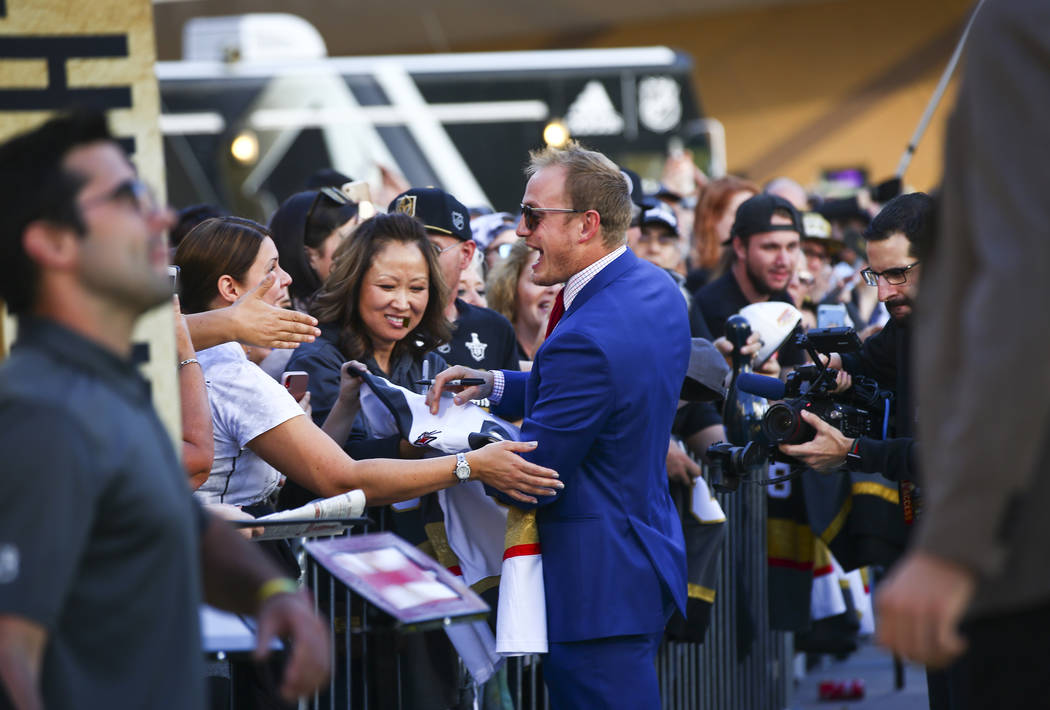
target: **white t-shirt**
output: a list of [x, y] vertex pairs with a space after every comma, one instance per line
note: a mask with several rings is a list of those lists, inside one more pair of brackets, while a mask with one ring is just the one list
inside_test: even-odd
[[212, 413], [214, 446], [214, 462], [208, 479], [195, 493], [203, 503], [225, 503], [242, 506], [260, 502], [276, 490], [282, 475], [245, 446], [249, 441], [294, 417], [304, 415], [303, 410], [285, 388], [248, 360], [238, 343], [227, 343], [198, 352], [197, 357], [203, 369]]

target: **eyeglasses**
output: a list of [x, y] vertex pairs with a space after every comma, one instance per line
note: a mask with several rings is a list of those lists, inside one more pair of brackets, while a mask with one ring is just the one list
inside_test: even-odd
[[432, 248], [435, 255], [439, 257], [444, 253], [449, 251], [459, 246], [462, 242], [458, 241], [446, 247], [442, 247], [436, 242], [428, 238], [428, 242]]
[[586, 211], [567, 208], [552, 208], [534, 207], [524, 204], [520, 204], [522, 215], [526, 228], [530, 231], [534, 230], [539, 226], [541, 219], [543, 213], [561, 213], [565, 214], [582, 213]]
[[158, 209], [157, 201], [151, 188], [138, 178], [131, 178], [119, 184], [110, 192], [87, 201], [81, 204], [81, 211], [109, 202], [123, 203], [144, 216], [153, 215]]
[[643, 231], [638, 240], [640, 244], [647, 244], [653, 241], [657, 242], [662, 246], [674, 245], [679, 243], [679, 236], [675, 233], [663, 233], [656, 235], [649, 233]]
[[829, 254], [820, 248], [808, 248], [803, 245], [802, 250], [807, 258], [811, 258], [818, 259], [822, 261], [830, 261]]
[[880, 275], [889, 285], [897, 285], [904, 284], [907, 280], [907, 273], [912, 269], [920, 264], [919, 260], [907, 266], [888, 269], [882, 272], [875, 272], [870, 267], [862, 270], [861, 275], [868, 286], [877, 287]]

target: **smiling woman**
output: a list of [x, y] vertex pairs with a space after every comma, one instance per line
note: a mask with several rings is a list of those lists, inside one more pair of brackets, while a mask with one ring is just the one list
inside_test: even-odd
[[[331, 496], [358, 487], [372, 506], [413, 498], [456, 483], [454, 457], [421, 461], [355, 461], [306, 417], [287, 390], [249, 361], [239, 343], [229, 342], [199, 351], [197, 358], [206, 378], [214, 432], [214, 462], [208, 478], [195, 494], [205, 502], [235, 505], [254, 515], [270, 511], [270, 498], [280, 487], [283, 474], [306, 490], [308, 497]], [[276, 250], [265, 228], [247, 219], [221, 218], [204, 222], [186, 236], [174, 256], [183, 278], [185, 311], [190, 312], [222, 308], [270, 276], [274, 282], [264, 298], [274, 305], [286, 302], [290, 278], [279, 266]], [[509, 470], [537, 470], [518, 456], [491, 446], [467, 454], [479, 477], [501, 487], [489, 474], [505, 474]], [[431, 309], [425, 302], [422, 319], [404, 315], [417, 326], [408, 329], [415, 347]], [[375, 282], [380, 293], [388, 275], [383, 268]], [[339, 372], [343, 359], [340, 355], [333, 374], [338, 392]], [[325, 374], [318, 370], [309, 383], [325, 382]], [[416, 282], [409, 278], [404, 290], [411, 292]], [[396, 330], [379, 334], [390, 338]], [[435, 288], [428, 280], [423, 288]]]
[[[359, 224], [352, 238], [343, 241], [334, 254], [331, 272], [316, 297], [311, 312], [319, 321], [322, 334], [315, 342], [296, 349], [287, 367], [310, 372], [311, 405], [315, 422], [322, 426], [340, 397], [342, 363], [352, 360], [363, 362], [373, 373], [382, 375], [394, 383], [415, 390], [414, 382], [423, 376], [424, 362], [431, 377], [446, 367], [445, 362], [433, 349], [449, 340], [450, 332], [442, 304], [447, 303], [447, 291], [436, 253], [420, 222], [406, 214], [380, 214]], [[349, 434], [352, 442], [346, 449], [356, 456], [398, 456], [398, 440], [367, 441], [366, 428], [359, 422]], [[344, 445], [347, 433], [336, 437]]]
[[531, 361], [536, 351], [543, 340], [550, 311], [560, 287], [541, 286], [533, 282], [531, 268], [538, 255], [525, 244], [522, 239], [512, 246], [509, 255], [490, 274], [488, 280], [488, 295], [490, 306], [511, 321], [516, 334], [520, 361]]
[[205, 220], [188, 234], [178, 248], [173, 262], [180, 267], [181, 289], [180, 297], [183, 309], [186, 313], [197, 313], [232, 304], [245, 293], [255, 287], [272, 271], [276, 274], [273, 285], [262, 298], [269, 304], [281, 306], [288, 306], [288, 289], [292, 278], [279, 266], [277, 249], [268, 231], [260, 225], [249, 220], [229, 217]]

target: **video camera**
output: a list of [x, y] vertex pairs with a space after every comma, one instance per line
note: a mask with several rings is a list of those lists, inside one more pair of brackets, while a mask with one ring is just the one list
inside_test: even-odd
[[[819, 356], [834, 353], [850, 353], [860, 350], [860, 340], [852, 328], [838, 327], [812, 330], [795, 336], [795, 343], [806, 350], [816, 364], [801, 366], [787, 376], [785, 383], [776, 378], [746, 373], [738, 376], [736, 386], [742, 391], [777, 401], [767, 409], [761, 420], [762, 436], [741, 447], [722, 442], [713, 445], [706, 450], [720, 491], [735, 490], [751, 468], [764, 466], [770, 461], [797, 462], [780, 451], [778, 445], [804, 443], [813, 439], [815, 431], [801, 416], [801, 411], [809, 411], [836, 428], [849, 438], [875, 434], [882, 435], [893, 392], [881, 390], [873, 379], [861, 376], [852, 376], [852, 387], [842, 392], [835, 392], [838, 370], [828, 367]], [[782, 477], [757, 482], [767, 484], [781, 481]]]

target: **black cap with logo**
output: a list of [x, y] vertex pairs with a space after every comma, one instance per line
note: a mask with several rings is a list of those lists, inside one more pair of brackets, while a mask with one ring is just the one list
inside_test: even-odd
[[397, 196], [388, 207], [388, 213], [399, 212], [415, 217], [423, 223], [426, 230], [455, 237], [464, 241], [471, 240], [473, 236], [471, 230], [469, 212], [465, 206], [450, 194], [438, 188], [428, 187], [424, 188], [413, 188]]

